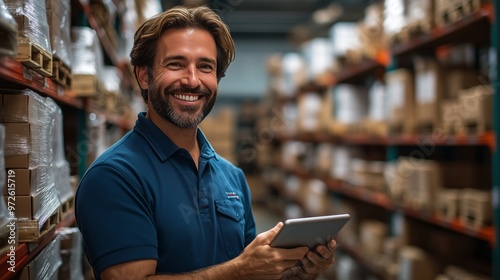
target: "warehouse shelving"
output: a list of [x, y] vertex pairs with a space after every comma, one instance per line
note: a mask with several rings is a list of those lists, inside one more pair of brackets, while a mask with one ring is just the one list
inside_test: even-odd
[[64, 88], [56, 83], [51, 79], [40, 74], [12, 58], [6, 57], [0, 57], [0, 76], [5, 82], [9, 82], [13, 85], [23, 86], [44, 94], [63, 104], [79, 109], [83, 109], [83, 100], [78, 98], [71, 97], [71, 91]]
[[[287, 172], [303, 179], [319, 179], [325, 182], [325, 183], [332, 192], [366, 203], [391, 211], [399, 211], [404, 213], [409, 216], [413, 217], [428, 223], [432, 224], [476, 238], [486, 241], [493, 246], [494, 244], [494, 231], [492, 226], [488, 226], [480, 229], [472, 229], [463, 225], [458, 219], [449, 222], [439, 218], [438, 215], [429, 213], [416, 211], [413, 209], [392, 201], [387, 195], [380, 193], [370, 191], [330, 177], [320, 177], [311, 175], [310, 172], [300, 168], [295, 168], [291, 169], [282, 167]], [[301, 204], [300, 200], [295, 202]]]
[[395, 135], [387, 136], [365, 135], [348, 135], [342, 136], [330, 135], [326, 133], [321, 133], [310, 135], [279, 135], [278, 137], [281, 142], [294, 141], [317, 143], [322, 143], [326, 142], [335, 144], [356, 145], [365, 145], [388, 146], [394, 145], [403, 146], [410, 146], [419, 145], [419, 143], [431, 143], [437, 146], [488, 146], [493, 152], [495, 145], [494, 143], [495, 139], [494, 134], [491, 130], [477, 135], [468, 135], [464, 134], [452, 135], [439, 134], [434, 136], [430, 135], [419, 135], [415, 134], [411, 135]]
[[[500, 193], [500, 169], [499, 140], [498, 133], [500, 129], [499, 123], [500, 101], [498, 85], [499, 77], [498, 69], [499, 57], [494, 55], [494, 60], [492, 64], [492, 82], [494, 89], [494, 130], [476, 134], [467, 134], [449, 135], [442, 133], [428, 134], [390, 134], [386, 136], [365, 135], [361, 134], [353, 135], [331, 135], [327, 132], [321, 132], [309, 134], [287, 135], [277, 135], [278, 145], [292, 141], [305, 142], [314, 144], [329, 143], [336, 145], [357, 146], [381, 148], [386, 150], [386, 160], [390, 161], [395, 160], [399, 153], [399, 147], [417, 147], [423, 143], [431, 143], [437, 147], [448, 147], [452, 149], [465, 146], [473, 149], [486, 147], [491, 155], [492, 159], [491, 169], [493, 174], [493, 189], [492, 196], [494, 207], [494, 220], [493, 225], [475, 229], [465, 225], [457, 218], [451, 221], [442, 220], [438, 215], [415, 210], [392, 200], [389, 196], [358, 187], [334, 178], [317, 176], [313, 170], [309, 170], [299, 166], [293, 168], [282, 166], [277, 166], [288, 174], [305, 180], [312, 179], [320, 179], [325, 182], [332, 194], [379, 208], [387, 212], [402, 214], [410, 219], [415, 219], [422, 222], [430, 227], [436, 227], [469, 237], [489, 245], [492, 253], [492, 259], [489, 266], [494, 279], [500, 279], [500, 267], [493, 264], [498, 264], [500, 260], [499, 232], [500, 218], [498, 198]], [[329, 80], [333, 81], [329, 86], [346, 83], [353, 84], [362, 84], [368, 79], [381, 79], [385, 71], [410, 63], [412, 55], [422, 52], [427, 53], [435, 53], [451, 44], [458, 43], [471, 43], [484, 46], [489, 44], [498, 51], [498, 24], [499, 6], [485, 5], [479, 10], [455, 22], [442, 27], [436, 27], [428, 34], [422, 34], [405, 42], [400, 42], [388, 47], [387, 54], [391, 56], [390, 63], [383, 59], [366, 59], [348, 66]], [[385, 279], [384, 275], [368, 261], [362, 257], [358, 250], [349, 247], [345, 250], [363, 266], [375, 275]], [[300, 198], [287, 198], [301, 205]], [[297, 102], [293, 99], [289, 98], [283, 102]], [[280, 186], [282, 195], [287, 195]], [[396, 222], [391, 219], [390, 224]]]
[[[0, 56], [0, 81], [3, 87], [28, 88], [43, 96], [52, 98], [61, 107], [64, 117], [64, 134], [66, 153], [69, 149], [74, 154], [68, 154], [67, 157], [74, 157], [69, 161], [72, 170], [72, 174], [83, 175], [87, 167], [86, 157], [88, 136], [86, 132], [88, 114], [94, 113], [103, 117], [108, 124], [118, 127], [123, 131], [129, 131], [133, 126], [132, 121], [120, 115], [99, 110], [92, 107], [90, 97], [76, 97], [72, 89], [61, 86], [49, 77], [45, 77], [12, 57]], [[60, 221], [35, 242], [25, 243], [17, 243], [15, 249], [15, 274], [9, 272], [8, 256], [1, 256], [0, 261], [0, 280], [13, 278], [31, 260], [51, 242], [57, 234], [57, 230], [64, 227], [74, 226], [75, 222], [74, 209], [67, 209], [63, 214]], [[96, 30], [102, 46], [111, 63], [123, 72], [125, 85], [132, 88], [134, 80], [129, 63], [125, 60], [120, 60], [104, 30], [98, 24], [93, 15], [88, 3], [78, 0], [71, 0], [72, 12], [85, 14], [88, 25]]]

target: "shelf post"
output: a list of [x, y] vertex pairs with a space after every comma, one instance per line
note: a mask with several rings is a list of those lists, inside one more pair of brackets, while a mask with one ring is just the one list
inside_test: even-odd
[[500, 280], [500, 266], [494, 264], [500, 264], [500, 171], [500, 153], [499, 149], [500, 145], [500, 86], [499, 88], [500, 77], [498, 67], [500, 63], [498, 52], [499, 35], [500, 29], [498, 18], [500, 15], [500, 3], [497, 1], [493, 1], [493, 20], [491, 38], [491, 59], [490, 57], [491, 76], [493, 91], [493, 117], [494, 144], [492, 157], [492, 179], [493, 183], [492, 196], [494, 223], [494, 242], [492, 268], [493, 266], [493, 279]]

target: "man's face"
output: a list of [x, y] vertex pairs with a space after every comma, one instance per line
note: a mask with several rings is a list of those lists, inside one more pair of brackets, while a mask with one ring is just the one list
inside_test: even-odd
[[164, 119], [181, 128], [194, 128], [207, 116], [214, 106], [217, 94], [216, 60], [217, 56], [216, 44], [209, 32], [201, 29], [190, 28], [188, 29], [170, 29], [163, 33], [158, 42], [158, 50], [155, 56], [155, 63], [149, 77], [149, 98], [151, 107]]

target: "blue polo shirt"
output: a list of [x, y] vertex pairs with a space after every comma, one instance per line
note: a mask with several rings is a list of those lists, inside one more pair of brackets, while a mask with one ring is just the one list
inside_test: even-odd
[[187, 272], [217, 264], [234, 258], [254, 239], [256, 234], [249, 189], [243, 172], [215, 152], [199, 129], [197, 135], [201, 153], [198, 170], [187, 150], [178, 147], [141, 112], [134, 128], [105, 152], [91, 165], [82, 179], [76, 194], [75, 212], [77, 223], [83, 237], [87, 256], [97, 278], [102, 271], [110, 266], [129, 261], [145, 259], [157, 259], [157, 273], [178, 273]]

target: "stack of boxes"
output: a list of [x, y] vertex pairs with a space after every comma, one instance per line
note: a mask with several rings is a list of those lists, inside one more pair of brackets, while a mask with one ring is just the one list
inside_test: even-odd
[[19, 239], [26, 242], [36, 241], [38, 237], [57, 223], [61, 217], [59, 211], [61, 203], [71, 199], [73, 195], [69, 182], [69, 166], [65, 160], [62, 139], [62, 116], [58, 107], [51, 99], [42, 97], [30, 90], [14, 91], [3, 90], [2, 94], [3, 104], [2, 111], [4, 112], [2, 121], [6, 129], [6, 137], [5, 168], [16, 176], [16, 183], [15, 187], [16, 203], [15, 215], [18, 219], [18, 226], [20, 230]]

